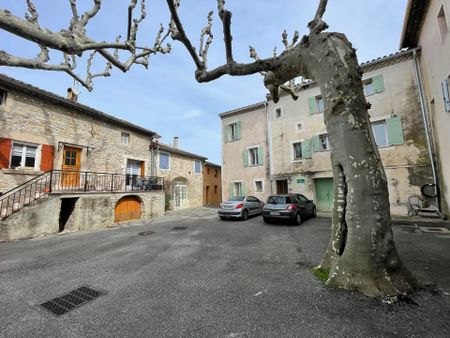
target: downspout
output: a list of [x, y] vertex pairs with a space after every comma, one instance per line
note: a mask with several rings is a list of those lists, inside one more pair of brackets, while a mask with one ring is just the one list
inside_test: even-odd
[[268, 106], [268, 102], [266, 99], [265, 106], [266, 110], [267, 128], [267, 132], [268, 152], [269, 153], [268, 158], [269, 171], [269, 175], [268, 179], [270, 184], [270, 194], [272, 195], [273, 193], [272, 174], [272, 170], [273, 166], [272, 163], [272, 143], [271, 136], [272, 132], [271, 131], [271, 125]]
[[[420, 63], [417, 57], [417, 51], [421, 48], [415, 48], [413, 51], [413, 61], [415, 74], [419, 95], [424, 126], [428, 149], [431, 162], [432, 171], [433, 177], [433, 184], [438, 187], [436, 166], [435, 165], [435, 159], [432, 146], [430, 132], [430, 125], [428, 117], [428, 113], [425, 101], [425, 96], [422, 76], [421, 73]], [[435, 199], [436, 207], [439, 215], [442, 215], [440, 208], [439, 193]]]

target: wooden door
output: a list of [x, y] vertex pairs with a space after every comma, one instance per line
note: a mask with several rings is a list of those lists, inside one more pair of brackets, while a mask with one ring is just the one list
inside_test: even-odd
[[140, 219], [141, 217], [141, 204], [138, 198], [134, 196], [126, 196], [119, 200], [116, 205], [115, 210], [115, 217], [114, 222], [122, 222], [131, 220]]
[[333, 178], [325, 178], [321, 179], [315, 179], [316, 201], [317, 209], [320, 211], [331, 211], [333, 207], [334, 199], [334, 195]]
[[284, 194], [288, 193], [288, 184], [287, 180], [277, 180], [276, 182], [277, 190], [277, 194]]
[[62, 187], [76, 187], [80, 186], [80, 167], [81, 149], [79, 148], [69, 147], [65, 146], [64, 148], [62, 168], [63, 171], [62, 176]]

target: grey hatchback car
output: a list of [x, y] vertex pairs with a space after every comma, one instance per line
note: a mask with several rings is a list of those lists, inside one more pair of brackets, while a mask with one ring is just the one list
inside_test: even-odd
[[223, 220], [229, 218], [240, 218], [246, 221], [250, 215], [262, 214], [262, 209], [265, 203], [253, 196], [233, 196], [228, 201], [220, 203], [218, 210], [219, 217]]
[[313, 201], [300, 194], [281, 194], [279, 195], [275, 195], [269, 196], [263, 210], [263, 220], [267, 223], [277, 220], [284, 220], [292, 222], [297, 225], [300, 225], [303, 220], [308, 217], [316, 217], [316, 207]]

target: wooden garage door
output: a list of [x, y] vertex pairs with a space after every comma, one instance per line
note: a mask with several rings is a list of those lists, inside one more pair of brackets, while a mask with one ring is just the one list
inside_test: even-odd
[[131, 220], [140, 219], [141, 215], [141, 204], [138, 198], [134, 196], [126, 196], [119, 200], [116, 205], [115, 210], [115, 222], [122, 222]]

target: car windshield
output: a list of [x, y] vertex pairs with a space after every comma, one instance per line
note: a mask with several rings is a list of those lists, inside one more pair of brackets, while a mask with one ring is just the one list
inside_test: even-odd
[[231, 197], [228, 201], [243, 201], [245, 197], [246, 196], [233, 196], [235, 197]]

